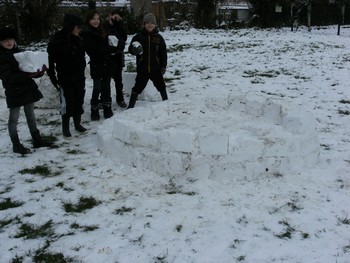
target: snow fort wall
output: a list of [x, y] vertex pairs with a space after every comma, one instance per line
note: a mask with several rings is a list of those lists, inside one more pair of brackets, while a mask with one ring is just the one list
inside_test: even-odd
[[128, 110], [105, 122], [99, 129], [100, 150], [108, 155], [117, 162], [135, 167], [149, 169], [159, 174], [172, 176], [188, 174], [194, 177], [204, 176], [222, 178], [231, 178], [237, 174], [250, 175], [257, 175], [265, 173], [282, 174], [289, 172], [297, 172], [314, 166], [318, 160], [320, 149], [316, 127], [316, 122], [312, 115], [295, 111], [289, 111], [271, 100], [259, 99], [250, 99], [232, 96], [211, 98], [195, 101], [171, 101], [151, 103]]

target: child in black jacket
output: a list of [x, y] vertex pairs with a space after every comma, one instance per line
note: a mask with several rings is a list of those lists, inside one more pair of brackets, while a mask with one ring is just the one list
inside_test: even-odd
[[156, 18], [151, 12], [150, 14], [145, 15], [143, 20], [144, 26], [143, 30], [135, 35], [132, 40], [128, 49], [132, 55], [136, 55], [137, 71], [136, 81], [132, 91], [129, 103], [128, 108], [133, 108], [136, 102], [138, 95], [142, 93], [142, 92], [150, 79], [156, 88], [160, 93], [162, 100], [167, 100], [168, 98], [166, 90], [166, 86], [163, 77], [166, 70], [167, 62], [167, 56], [166, 43], [156, 27]]
[[33, 141], [34, 148], [49, 146], [52, 144], [51, 143], [43, 140], [37, 128], [34, 110], [34, 102], [39, 101], [43, 96], [33, 78], [38, 78], [44, 75], [46, 69], [45, 67], [40, 71], [32, 73], [28, 73], [20, 71], [18, 63], [13, 54], [20, 52], [20, 51], [16, 43], [16, 34], [14, 30], [8, 27], [0, 28], [0, 78], [5, 89], [6, 100], [9, 111], [9, 116], [8, 127], [9, 133], [13, 146], [13, 152], [22, 154], [22, 155], [30, 153], [30, 149], [23, 146], [20, 142], [18, 135], [17, 126], [19, 117], [20, 109], [23, 106], [27, 122]]

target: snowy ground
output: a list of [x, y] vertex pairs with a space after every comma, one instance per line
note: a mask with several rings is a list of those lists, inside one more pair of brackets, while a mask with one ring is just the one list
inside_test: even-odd
[[[13, 154], [7, 131], [8, 112], [4, 98], [0, 98], [0, 171], [0, 262], [85, 262], [89, 263], [166, 262], [327, 262], [350, 263], [350, 116], [350, 28], [342, 28], [340, 37], [336, 35], [336, 27], [308, 30], [302, 29], [294, 33], [288, 29], [259, 30], [201, 31], [197, 30], [164, 32], [169, 52], [169, 65], [166, 75], [170, 102], [160, 102], [160, 96], [149, 86], [134, 110], [126, 111], [116, 108], [114, 119], [89, 122], [89, 103], [91, 92], [91, 80], [87, 78], [87, 94], [83, 121], [89, 132], [83, 135], [77, 134], [72, 127], [73, 138], [62, 139], [57, 95], [45, 76], [39, 85], [46, 98], [39, 102], [36, 112], [41, 133], [55, 137], [57, 149], [38, 149], [26, 157]], [[229, 95], [265, 100], [269, 99], [289, 110], [313, 115], [316, 120], [320, 151], [319, 162], [313, 168], [305, 168], [305, 164], [295, 167], [294, 172], [274, 173], [236, 173], [233, 166], [230, 181], [222, 180], [220, 173], [210, 176], [204, 172], [195, 176], [156, 172], [123, 164], [105, 153], [111, 150], [101, 146], [101, 136], [112, 134], [115, 121], [121, 119], [139, 120], [151, 105], [155, 110], [151, 116], [152, 126], [160, 130], [167, 128], [165, 120], [174, 120], [180, 128], [183, 112], [174, 110], [172, 115], [162, 110], [165, 103], [168, 108], [177, 103], [187, 103], [186, 111], [192, 113], [193, 129], [197, 130], [204, 111], [208, 113], [213, 110], [195, 102], [213, 98], [222, 98]], [[233, 112], [222, 109], [218, 122], [211, 115], [204, 127], [212, 131], [225, 128], [222, 120], [231, 120]], [[21, 139], [27, 145], [31, 144], [25, 121], [22, 115], [19, 127]], [[234, 117], [236, 122], [245, 125], [245, 118]], [[115, 154], [121, 157], [123, 148], [115, 148]], [[134, 63], [134, 58], [127, 56], [127, 64]]]

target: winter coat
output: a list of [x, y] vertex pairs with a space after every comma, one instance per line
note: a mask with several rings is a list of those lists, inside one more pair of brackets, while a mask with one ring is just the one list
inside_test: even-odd
[[55, 33], [55, 34], [48, 44], [47, 50], [49, 57], [49, 68], [48, 73], [51, 79], [56, 77], [56, 71], [57, 75], [58, 83], [62, 85], [70, 84], [70, 83], [83, 80], [85, 79], [85, 73], [84, 75], [86, 65], [85, 56], [85, 51], [83, 42], [80, 37], [71, 35], [67, 30], [63, 28]]
[[94, 79], [106, 78], [111, 77], [112, 72], [110, 66], [110, 54], [117, 52], [117, 47], [112, 47], [108, 45], [108, 40], [107, 35], [105, 36], [100, 28], [95, 28], [89, 25], [85, 25], [87, 26], [82, 30], [81, 35], [84, 41], [86, 52], [90, 58], [90, 70], [91, 78]]
[[105, 25], [105, 27], [107, 30], [107, 34], [116, 36], [118, 39], [118, 45], [114, 53], [111, 54], [111, 68], [112, 72], [114, 72], [118, 70], [122, 70], [122, 69], [125, 65], [124, 51], [127, 38], [127, 34], [124, 28], [123, 22], [122, 21], [116, 22], [112, 25], [107, 21]]
[[128, 49], [130, 54], [135, 55], [133, 51], [133, 42], [137, 41], [142, 45], [143, 51], [142, 55], [137, 55], [136, 59], [137, 61], [137, 72], [144, 73], [151, 73], [155, 71], [161, 71], [161, 68], [165, 68], [167, 65], [167, 53], [166, 46], [165, 42], [163, 38], [159, 33], [158, 29], [156, 27], [152, 32], [148, 33], [146, 29], [144, 29], [133, 37]]
[[43, 96], [39, 90], [37, 85], [33, 79], [28, 77], [26, 73], [19, 70], [18, 63], [15, 58], [13, 54], [20, 52], [20, 50], [16, 47], [11, 50], [8, 50], [0, 46], [0, 78], [5, 89], [6, 100], [8, 108], [20, 107], [40, 100]]

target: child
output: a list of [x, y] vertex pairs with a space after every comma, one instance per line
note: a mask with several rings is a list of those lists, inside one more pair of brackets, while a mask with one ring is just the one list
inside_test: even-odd
[[80, 34], [82, 22], [81, 18], [72, 14], [65, 14], [62, 29], [58, 30], [48, 44], [47, 51], [48, 51], [49, 67], [48, 74], [53, 85], [60, 91], [62, 123], [62, 132], [64, 137], [71, 137], [70, 128], [70, 118], [73, 117], [74, 125], [76, 131], [83, 133], [87, 131], [87, 129], [81, 125], [81, 116], [84, 112], [83, 108], [85, 93], [85, 69], [86, 65], [85, 58], [85, 49]]
[[91, 101], [91, 121], [100, 120], [99, 109], [99, 96], [101, 93], [101, 98], [103, 106], [104, 117], [105, 119], [113, 117], [111, 93], [111, 79], [110, 56], [113, 51], [113, 47], [109, 46], [108, 37], [101, 24], [100, 15], [96, 10], [92, 10], [86, 14], [85, 21], [86, 26], [81, 33], [82, 38], [83, 38], [86, 51], [90, 58], [90, 74], [93, 81], [93, 89]]
[[30, 153], [30, 149], [23, 146], [20, 142], [18, 135], [17, 127], [21, 105], [23, 106], [27, 122], [33, 141], [33, 147], [36, 148], [50, 146], [51, 143], [43, 140], [37, 127], [34, 111], [34, 102], [39, 101], [43, 96], [33, 78], [40, 78], [45, 72], [46, 68], [44, 65], [42, 70], [34, 73], [26, 73], [19, 70], [18, 63], [13, 54], [20, 52], [20, 51], [16, 43], [16, 34], [14, 30], [8, 27], [0, 28], [0, 78], [2, 81], [5, 92], [7, 105], [9, 109], [9, 116], [8, 127], [9, 133], [13, 146], [13, 152], [22, 154], [23, 155]]
[[127, 39], [127, 34], [125, 30], [121, 10], [116, 9], [109, 12], [108, 19], [106, 24], [107, 34], [110, 35], [114, 35], [118, 38], [118, 43], [115, 52], [111, 53], [110, 65], [112, 73], [112, 77], [114, 81], [115, 85], [116, 95], [116, 101], [118, 105], [122, 108], [128, 107], [124, 100], [122, 75], [123, 67], [125, 66], [124, 53], [125, 44]]
[[163, 101], [168, 99], [165, 82], [164, 81], [163, 76], [166, 70], [167, 62], [167, 54], [165, 41], [156, 27], [156, 17], [151, 13], [145, 15], [143, 20], [144, 26], [143, 30], [135, 35], [132, 39], [128, 50], [132, 55], [136, 55], [137, 73], [135, 84], [132, 91], [128, 107], [126, 108], [133, 108], [136, 102], [138, 95], [142, 93], [147, 84], [150, 79], [159, 92]]

